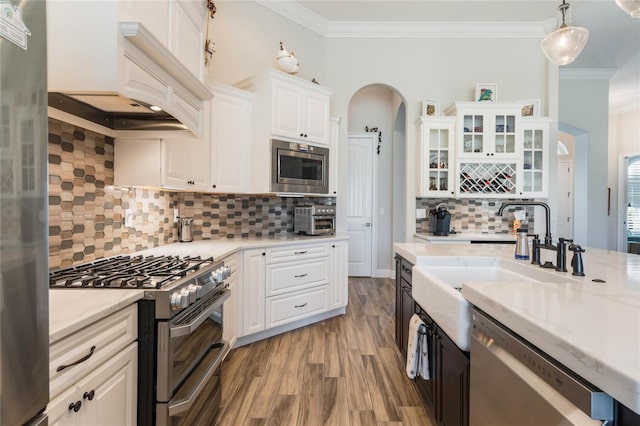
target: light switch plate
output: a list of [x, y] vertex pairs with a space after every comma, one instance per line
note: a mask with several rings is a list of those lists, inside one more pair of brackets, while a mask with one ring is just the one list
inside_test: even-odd
[[426, 213], [426, 209], [423, 209], [420, 208], [416, 209], [416, 219], [424, 219], [427, 217]]

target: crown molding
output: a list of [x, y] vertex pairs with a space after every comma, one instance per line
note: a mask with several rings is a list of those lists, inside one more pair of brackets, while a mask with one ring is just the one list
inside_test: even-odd
[[483, 37], [484, 38], [527, 37], [542, 38], [544, 34], [544, 28], [541, 23], [534, 23], [512, 22], [507, 23], [487, 22], [339, 22], [328, 22], [328, 30], [325, 37], [384, 37], [391, 38], [395, 37], [410, 38], [428, 38], [432, 37], [463, 38]]
[[616, 73], [617, 69], [600, 68], [602, 69], [574, 68], [559, 68], [559, 80], [597, 80], [599, 79], [608, 80]]
[[318, 34], [327, 37], [391, 37], [414, 38], [444, 37], [455, 38], [469, 38], [478, 37], [489, 38], [528, 37], [541, 38], [545, 36], [545, 22], [376, 22], [330, 21], [306, 8], [296, 1], [253, 0], [257, 3], [275, 12], [292, 21], [297, 23]]
[[298, 2], [290, 1], [256, 0], [253, 1], [273, 11], [294, 22], [299, 24], [316, 33], [321, 35], [326, 36], [329, 21], [301, 5]]

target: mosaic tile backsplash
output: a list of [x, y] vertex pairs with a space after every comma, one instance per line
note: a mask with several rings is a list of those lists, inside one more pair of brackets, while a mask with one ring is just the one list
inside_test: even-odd
[[[283, 198], [272, 196], [186, 193], [128, 187], [114, 186], [114, 142], [112, 138], [53, 119], [49, 119], [49, 268], [64, 267], [118, 254], [127, 254], [177, 241], [177, 227], [173, 222], [173, 209], [178, 208], [180, 216], [193, 217], [192, 231], [194, 240], [226, 238], [264, 237], [293, 232], [293, 206], [312, 203], [321, 204], [334, 204], [334, 198]], [[132, 209], [134, 214], [133, 227], [124, 227], [125, 209]]]
[[[427, 219], [416, 219], [416, 233], [428, 233], [429, 229], [428, 212], [442, 203], [447, 206], [447, 210], [451, 213], [451, 228], [461, 233], [474, 234], [486, 233], [495, 234], [510, 234], [513, 230], [513, 211], [523, 209], [519, 207], [508, 207], [502, 217], [496, 215], [501, 204], [506, 201], [514, 201], [516, 200], [490, 199], [448, 199], [416, 198], [416, 208], [427, 209]], [[534, 225], [533, 207], [527, 207], [522, 226], [527, 226], [532, 229]]]

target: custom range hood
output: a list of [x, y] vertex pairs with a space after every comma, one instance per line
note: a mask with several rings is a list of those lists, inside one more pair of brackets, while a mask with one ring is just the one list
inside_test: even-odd
[[[68, 11], [60, 8], [61, 4], [77, 4], [83, 2], [52, 2], [53, 6], [48, 8], [48, 65], [49, 106], [115, 130], [188, 130], [197, 137], [203, 137], [205, 122], [206, 102], [212, 98], [213, 94], [192, 71], [198, 64], [190, 69], [139, 22], [126, 22], [88, 19], [86, 23], [81, 16], [70, 23], [68, 19]], [[200, 76], [205, 74], [200, 66]]]

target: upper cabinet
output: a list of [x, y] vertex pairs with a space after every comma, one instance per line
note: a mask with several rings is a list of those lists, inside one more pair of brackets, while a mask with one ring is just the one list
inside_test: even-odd
[[417, 196], [421, 197], [502, 198], [543, 198], [548, 196], [549, 162], [549, 119], [541, 117], [522, 117], [521, 104], [506, 102], [457, 102], [448, 110], [449, 116], [421, 117], [418, 130], [420, 138], [417, 148], [418, 173], [417, 178]]
[[418, 123], [418, 133], [420, 137], [417, 156], [418, 168], [417, 197], [424, 197], [434, 196], [439, 197], [451, 197], [454, 193], [454, 171], [455, 165], [454, 158], [454, 151], [455, 117], [445, 116], [422, 116]]
[[146, 1], [126, 0], [89, 2], [73, 1], [54, 1], [47, 4], [48, 92], [59, 92], [104, 111], [141, 112], [137, 110], [122, 110], [136, 104], [156, 105], [176, 118], [198, 137], [204, 135], [206, 115], [205, 104], [212, 96], [204, 82], [204, 33], [208, 17], [205, 1], [161, 0], [149, 7]]
[[210, 87], [214, 94], [211, 104], [211, 151], [209, 192], [232, 193], [239, 193], [248, 192], [249, 176], [249, 161], [251, 137], [252, 133], [251, 116], [253, 95], [248, 92], [228, 86], [216, 83], [212, 83]]
[[520, 156], [522, 144], [522, 132], [520, 124], [521, 105], [515, 103], [471, 102], [456, 102], [453, 110], [457, 120], [457, 158], [516, 158]]
[[188, 135], [178, 136], [168, 133], [166, 138], [153, 138], [154, 134], [148, 133], [149, 139], [139, 139], [117, 138], [115, 142], [114, 159], [114, 185], [150, 187], [201, 192], [207, 192], [209, 187], [209, 167], [210, 145], [208, 139], [201, 139]]
[[256, 105], [260, 106], [260, 114], [266, 116], [269, 121], [264, 123], [268, 125], [268, 130], [271, 135], [282, 139], [305, 143], [320, 144], [329, 144], [329, 113], [331, 90], [319, 85], [273, 69], [270, 69], [256, 77], [240, 82], [235, 86], [252, 91], [256, 94]]
[[269, 69], [259, 75], [237, 83], [236, 87], [252, 92], [254, 95], [252, 121], [253, 127], [253, 134], [250, 152], [251, 162], [250, 192], [261, 193], [270, 192], [271, 172], [271, 153], [270, 140], [275, 139], [312, 145], [328, 146], [330, 144], [329, 113], [331, 90], [319, 85], [274, 69]]

